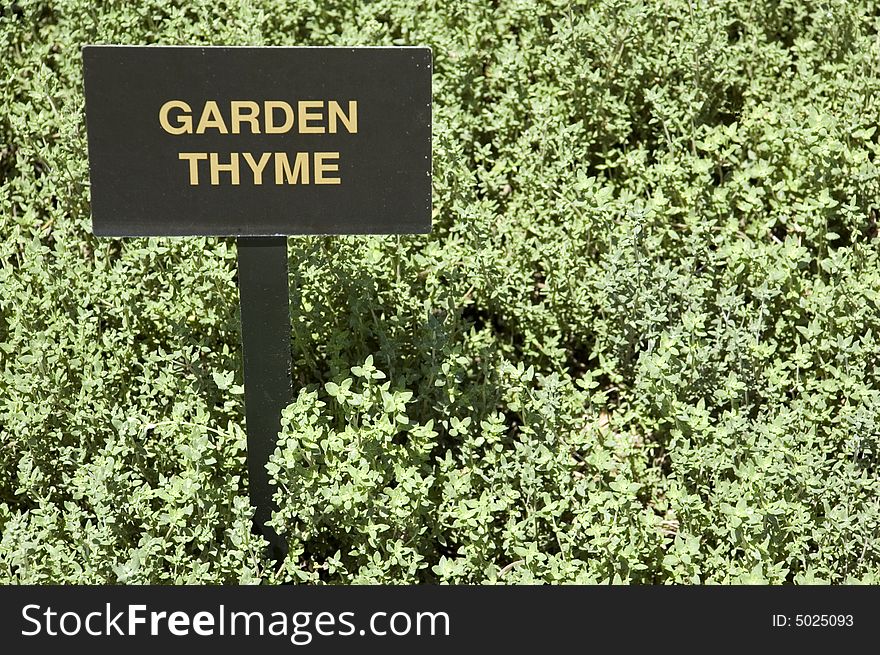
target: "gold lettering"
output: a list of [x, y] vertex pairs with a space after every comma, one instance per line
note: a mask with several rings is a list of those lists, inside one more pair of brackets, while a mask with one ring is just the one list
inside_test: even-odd
[[348, 132], [352, 134], [357, 133], [358, 129], [357, 101], [353, 100], [349, 101], [348, 116], [343, 113], [342, 109], [337, 101], [329, 101], [328, 105], [329, 119], [329, 133], [336, 133], [337, 129], [337, 118], [341, 120]]
[[234, 152], [230, 154], [230, 160], [229, 164], [219, 164], [218, 153], [210, 153], [210, 176], [212, 185], [219, 185], [219, 172], [229, 172], [231, 176], [231, 185], [239, 185], [239, 154]]
[[298, 109], [299, 133], [324, 133], [326, 129], [322, 126], [309, 126], [308, 122], [311, 120], [321, 120], [324, 116], [320, 113], [309, 112], [309, 109], [319, 109], [323, 108], [323, 101], [298, 101]]
[[[264, 109], [265, 133], [272, 134], [286, 133], [293, 127], [294, 121], [294, 113], [292, 108], [287, 102], [281, 101], [264, 101]], [[283, 124], [279, 126], [274, 124], [274, 113], [276, 109], [282, 110], [286, 116]]]
[[228, 130], [220, 112], [216, 101], [207, 101], [203, 109], [196, 131], [197, 134], [204, 134], [205, 130], [211, 128], [216, 129], [223, 134], [228, 134]]
[[[178, 135], [192, 133], [192, 125], [191, 108], [186, 102], [179, 100], [170, 100], [163, 104], [159, 113], [159, 121], [163, 129], [170, 134]], [[179, 109], [186, 113], [178, 115], [177, 126], [170, 125], [168, 113], [173, 109]]]
[[309, 164], [308, 153], [302, 152], [296, 154], [293, 170], [291, 172], [290, 163], [287, 154], [282, 152], [275, 152], [275, 183], [278, 185], [285, 183], [285, 177], [287, 184], [295, 184], [298, 176], [302, 184], [309, 184]]
[[207, 153], [199, 152], [183, 152], [179, 153], [179, 160], [189, 160], [189, 173], [190, 185], [199, 185], [199, 180], [198, 161], [207, 159], [208, 157]]
[[342, 183], [340, 177], [326, 177], [325, 172], [338, 172], [338, 163], [325, 163], [324, 159], [334, 159], [338, 161], [339, 156], [338, 152], [314, 152], [315, 167], [315, 184], [330, 184], [334, 185]]
[[271, 153], [263, 153], [258, 163], [255, 161], [252, 154], [248, 152], [243, 153], [243, 157], [250, 167], [253, 173], [254, 185], [262, 185], [262, 173], [271, 157]]
[[[260, 134], [258, 118], [260, 111], [259, 105], [255, 102], [251, 101], [231, 101], [231, 125], [233, 134], [240, 134], [240, 123], [245, 122], [250, 123], [252, 134]], [[242, 112], [247, 109], [247, 113]]]

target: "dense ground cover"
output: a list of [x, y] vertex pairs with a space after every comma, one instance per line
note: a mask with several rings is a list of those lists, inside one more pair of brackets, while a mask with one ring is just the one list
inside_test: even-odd
[[[839, 0], [508, 2], [106, 2], [17, 0], [0, 11], [0, 580], [7, 582], [742, 582], [878, 581], [880, 574], [880, 373], [880, 260], [878, 256], [878, 116], [880, 112], [880, 4]], [[274, 571], [249, 531], [234, 242], [222, 239], [95, 239], [90, 232], [80, 48], [84, 43], [299, 44], [425, 44], [435, 52], [434, 231], [430, 236], [289, 239], [296, 402], [285, 410], [283, 436], [271, 466], [281, 508], [273, 520], [292, 546], [283, 568]]]

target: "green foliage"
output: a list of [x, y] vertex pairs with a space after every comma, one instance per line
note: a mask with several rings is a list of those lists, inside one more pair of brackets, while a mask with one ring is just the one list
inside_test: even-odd
[[[880, 276], [877, 105], [880, 82], [880, 11], [868, 0], [669, 2], [302, 2], [106, 2], [17, 0], [0, 11], [0, 460], [0, 582], [442, 582], [835, 583], [880, 580], [880, 373]], [[262, 541], [249, 534], [234, 246], [224, 239], [96, 239], [90, 234], [80, 48], [85, 43], [172, 43], [256, 45], [425, 44], [434, 51], [434, 231], [430, 236], [309, 238], [289, 240], [295, 400], [285, 411], [279, 446], [269, 466], [280, 508], [272, 522], [291, 544], [290, 555], [278, 570], [262, 556]]]

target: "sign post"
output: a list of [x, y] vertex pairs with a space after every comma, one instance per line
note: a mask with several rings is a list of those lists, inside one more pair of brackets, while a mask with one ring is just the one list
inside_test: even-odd
[[254, 523], [261, 527], [274, 557], [280, 559], [286, 552], [286, 546], [273, 529], [266, 525], [274, 506], [266, 464], [274, 449], [280, 428], [281, 411], [292, 401], [291, 379], [290, 326], [286, 237], [239, 237], [238, 242], [238, 260], [245, 397], [246, 423], [248, 438], [248, 475], [251, 504], [255, 507]]
[[93, 227], [95, 236], [237, 236], [250, 496], [256, 529], [265, 536], [276, 559], [284, 556], [285, 541], [266, 524], [274, 508], [266, 464], [276, 445], [281, 411], [292, 399], [289, 301], [286, 235], [428, 233], [431, 226], [431, 50], [418, 47], [267, 47], [85, 46], [83, 52]]

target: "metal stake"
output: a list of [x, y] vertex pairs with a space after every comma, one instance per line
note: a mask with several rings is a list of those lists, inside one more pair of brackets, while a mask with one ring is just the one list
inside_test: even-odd
[[247, 452], [250, 501], [255, 508], [254, 521], [256, 531], [264, 536], [269, 543], [270, 556], [282, 560], [287, 551], [287, 544], [267, 523], [275, 506], [266, 465], [276, 446], [282, 409], [292, 401], [287, 249], [286, 237], [238, 237], [238, 269], [244, 372], [245, 407], [248, 448]]

